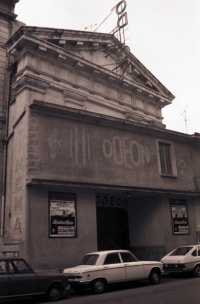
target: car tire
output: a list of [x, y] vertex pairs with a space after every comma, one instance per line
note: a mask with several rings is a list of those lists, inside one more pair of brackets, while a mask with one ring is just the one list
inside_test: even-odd
[[61, 299], [63, 294], [63, 290], [61, 286], [58, 284], [54, 284], [50, 286], [47, 293], [47, 299], [50, 301], [57, 301]]
[[149, 276], [149, 280], [151, 284], [155, 285], [160, 283], [161, 275], [159, 271], [155, 269], [155, 270], [153, 269], [150, 274]]
[[194, 277], [200, 277], [200, 264], [198, 265], [196, 265], [193, 270], [192, 272]]
[[105, 290], [106, 284], [105, 280], [101, 279], [99, 279], [92, 282], [92, 291], [97, 294], [103, 293]]

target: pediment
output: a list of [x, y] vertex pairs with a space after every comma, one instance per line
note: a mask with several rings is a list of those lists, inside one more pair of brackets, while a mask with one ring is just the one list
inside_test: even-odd
[[71, 53], [81, 57], [81, 58], [91, 62], [112, 72], [122, 79], [126, 79], [146, 88], [151, 91], [164, 95], [171, 100], [175, 98], [162, 83], [131, 53], [130, 47], [122, 45], [119, 40], [112, 35], [103, 33], [80, 31], [56, 29], [46, 29], [42, 30], [40, 29], [39, 38], [58, 46]]
[[109, 34], [93, 32], [79, 31], [58, 29], [34, 27], [24, 27], [25, 33], [40, 40], [41, 42], [45, 42], [59, 48], [60, 50], [67, 51], [67, 53], [80, 58], [80, 63], [84, 61], [88, 65], [95, 65], [98, 71], [98, 67], [106, 73], [106, 71], [121, 80], [125, 82], [127, 81], [132, 84], [137, 88], [144, 90], [149, 94], [161, 96], [169, 103], [175, 98], [158, 79], [134, 56], [131, 52], [129, 47], [122, 44], [113, 35]]

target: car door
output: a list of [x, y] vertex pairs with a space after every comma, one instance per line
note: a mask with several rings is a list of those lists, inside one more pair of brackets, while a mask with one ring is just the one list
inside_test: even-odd
[[33, 294], [37, 293], [38, 287], [38, 279], [34, 272], [28, 266], [23, 260], [12, 260], [14, 261], [10, 261], [9, 265], [10, 273], [10, 294], [12, 295], [16, 295]]
[[0, 260], [0, 297], [7, 296], [9, 296], [9, 277], [7, 269], [6, 261], [4, 260]]
[[133, 280], [143, 278], [145, 277], [145, 273], [143, 263], [139, 261], [129, 252], [121, 252], [121, 257], [123, 261], [126, 275], [126, 279], [129, 280]]
[[108, 253], [106, 257], [104, 263], [104, 273], [105, 277], [109, 283], [120, 282], [126, 281], [126, 275], [124, 265], [121, 261], [118, 253]]

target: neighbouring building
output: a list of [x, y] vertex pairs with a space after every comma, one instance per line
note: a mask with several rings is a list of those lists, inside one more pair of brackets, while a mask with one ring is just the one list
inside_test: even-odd
[[141, 259], [159, 259], [175, 246], [198, 242], [198, 230], [200, 223], [200, 134], [196, 133], [192, 135], [167, 130], [162, 121], [162, 108], [170, 104], [174, 97], [130, 51], [114, 35], [102, 33], [26, 26], [18, 22], [14, 13], [14, 7], [17, 1], [0, 1], [0, 37], [3, 37], [0, 46], [0, 136], [1, 230], [1, 255], [21, 255], [38, 268], [62, 268], [76, 263], [85, 253], [96, 250], [119, 248], [131, 249]]

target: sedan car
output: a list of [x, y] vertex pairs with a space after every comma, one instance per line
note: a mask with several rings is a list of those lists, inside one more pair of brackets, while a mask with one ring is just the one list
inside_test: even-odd
[[110, 251], [99, 251], [86, 254], [81, 261], [78, 266], [72, 268], [68, 268], [64, 269], [63, 273], [67, 275], [71, 286], [75, 291], [79, 291], [87, 287], [91, 288], [95, 293], [100, 293], [104, 292], [107, 284], [115, 283], [119, 283], [137, 280], [148, 279], [153, 284], [158, 284], [160, 281], [162, 270], [162, 263], [155, 261], [138, 261], [136, 257], [130, 252], [126, 250], [112, 250]]
[[34, 272], [33, 270], [24, 259], [16, 258], [0, 258], [0, 300], [8, 298], [15, 298], [40, 295], [45, 296], [48, 300], [52, 301], [56, 301], [62, 298], [63, 293], [68, 287], [68, 279], [65, 275], [58, 273], [57, 274], [50, 272]]
[[162, 258], [161, 261], [163, 264], [163, 268], [164, 272], [169, 273], [179, 273], [190, 272], [196, 277], [200, 277], [200, 245], [191, 245], [189, 246], [182, 246], [175, 249], [171, 252]]

